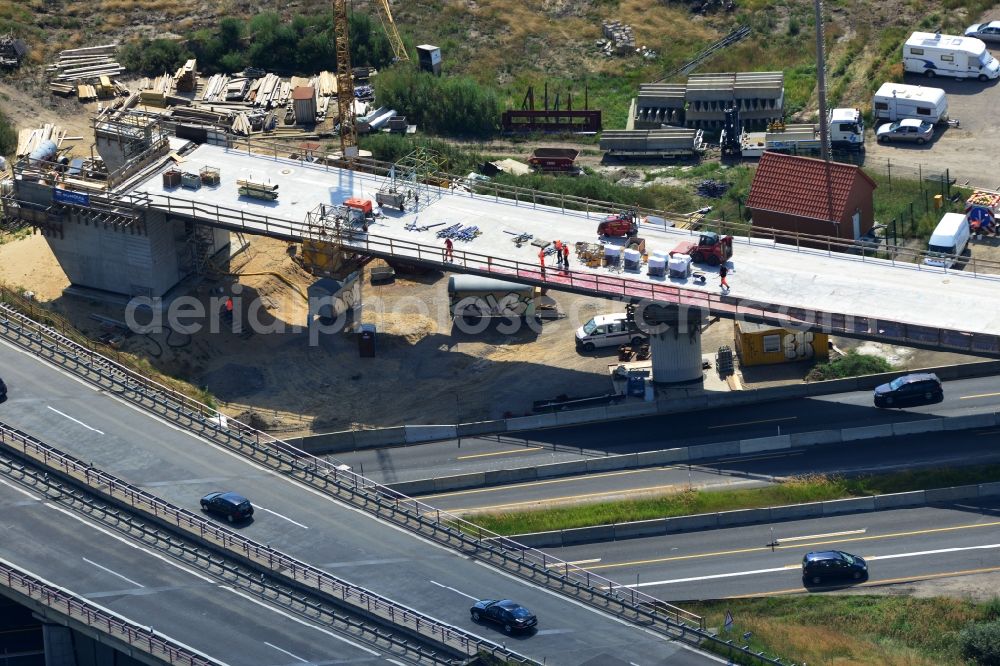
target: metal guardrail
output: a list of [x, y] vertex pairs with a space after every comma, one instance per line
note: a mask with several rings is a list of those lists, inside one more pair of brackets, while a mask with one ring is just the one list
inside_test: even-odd
[[[183, 529], [173, 529], [173, 524], [162, 515], [151, 513], [141, 504], [123, 503], [122, 498], [110, 495], [106, 484], [91, 486], [66, 473], [61, 465], [54, 467], [41, 463], [37, 456], [25, 456], [21, 450], [27, 441], [33, 453], [45, 448], [45, 443], [0, 422], [0, 456], [0, 473], [68, 508], [76, 511], [148, 546], [152, 546], [190, 566], [297, 614], [363, 641], [390, 654], [416, 663], [437, 666], [454, 666], [467, 660], [469, 655], [444, 647], [436, 640], [424, 640], [410, 631], [397, 631], [391, 623], [373, 621], [367, 607], [361, 614], [352, 605], [343, 603], [296, 581], [285, 572], [259, 566], [241, 552], [206, 546], [221, 545], [206, 535]], [[80, 463], [74, 458], [48, 447], [53, 454]], [[117, 488], [130, 488], [128, 483], [122, 482]]]
[[707, 630], [702, 617], [632, 588], [593, 573], [581, 567], [526, 546], [395, 491], [340, 466], [339, 461], [319, 459], [261, 431], [232, 420], [213, 409], [114, 362], [21, 315], [0, 302], [0, 333], [26, 350], [70, 370], [78, 376], [203, 437], [297, 479], [368, 512], [466, 554], [652, 630], [697, 644], [708, 641], [738, 652], [752, 663], [773, 664], [782, 663], [726, 643]]
[[79, 596], [74, 595], [4, 561], [0, 560], [0, 584], [60, 614], [100, 631], [166, 663], [181, 666], [217, 666], [218, 662], [197, 653], [158, 634], [149, 627], [139, 625], [94, 605]]
[[147, 513], [168, 524], [227, 550], [237, 553], [256, 565], [267, 569], [273, 575], [281, 576], [342, 601], [388, 623], [408, 628], [462, 654], [473, 656], [483, 651], [513, 663], [533, 663], [529, 659], [486, 640], [413, 610], [382, 596], [338, 578], [270, 547], [255, 542], [189, 511], [175, 506], [106, 472], [99, 470], [40, 441], [0, 423], [0, 442], [23, 455], [83, 484], [92, 490], [125, 504], [135, 510]]

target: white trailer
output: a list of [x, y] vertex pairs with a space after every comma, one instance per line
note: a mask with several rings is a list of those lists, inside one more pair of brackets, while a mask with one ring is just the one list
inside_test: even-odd
[[925, 75], [929, 78], [936, 76], [949, 76], [957, 79], [977, 78], [981, 81], [1000, 78], [1000, 64], [987, 49], [984, 42], [975, 38], [935, 33], [914, 32], [903, 46], [904, 71]]
[[[720, 146], [724, 156], [760, 157], [765, 151], [781, 152], [795, 154], [820, 154], [822, 143], [818, 124], [790, 124], [774, 123], [764, 132], [737, 131], [738, 117], [730, 112], [720, 136]], [[828, 113], [828, 145], [835, 148], [855, 150], [864, 150], [864, 121], [860, 110], [852, 108], [835, 108]]]
[[873, 118], [877, 121], [893, 121], [910, 118], [927, 121], [933, 123], [948, 122], [948, 102], [944, 89], [887, 82], [880, 87], [873, 99]]

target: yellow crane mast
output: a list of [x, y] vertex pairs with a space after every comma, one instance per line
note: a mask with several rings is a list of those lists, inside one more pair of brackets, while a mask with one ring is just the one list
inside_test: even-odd
[[335, 50], [336, 60], [337, 97], [340, 128], [340, 141], [342, 158], [348, 159], [356, 156], [357, 134], [353, 114], [354, 92], [348, 31], [347, 0], [333, 0]]
[[383, 27], [388, 38], [395, 57], [397, 61], [409, 61], [409, 57], [393, 19], [389, 4], [389, 0], [373, 0], [378, 12]]

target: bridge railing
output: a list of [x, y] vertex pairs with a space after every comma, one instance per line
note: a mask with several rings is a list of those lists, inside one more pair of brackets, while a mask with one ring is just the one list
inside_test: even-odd
[[340, 600], [388, 623], [409, 628], [416, 633], [468, 656], [484, 651], [505, 659], [510, 663], [530, 663], [528, 659], [491, 642], [418, 612], [368, 590], [345, 581], [272, 548], [254, 541], [189, 511], [175, 506], [127, 482], [64, 453], [45, 443], [0, 423], [0, 442], [24, 455], [101, 494], [215, 545], [233, 552], [279, 576], [283, 576]]
[[277, 438], [230, 418], [203, 404], [115, 363], [18, 313], [5, 304], [0, 304], [0, 334], [32, 353], [56, 363], [84, 379], [105, 389], [202, 437], [226, 447], [350, 503], [375, 516], [390, 521], [433, 540], [652, 629], [698, 644], [707, 642], [756, 664], [781, 664], [780, 660], [756, 654], [744, 647], [731, 645], [706, 629], [704, 618], [633, 588], [591, 572], [582, 567], [524, 545], [361, 476], [336, 459], [319, 459]]
[[[708, 314], [716, 314], [800, 330], [813, 330], [848, 336], [876, 336], [882, 340], [903, 345], [932, 346], [951, 351], [972, 354], [1000, 355], [1000, 335], [942, 328], [896, 320], [830, 312], [771, 302], [743, 299], [665, 284], [647, 282], [615, 275], [560, 269], [454, 248], [452, 261], [444, 261], [443, 247], [353, 230], [338, 230], [317, 226], [304, 221], [287, 220], [210, 203], [157, 194], [142, 194], [149, 204], [173, 214], [182, 215], [246, 233], [264, 234], [293, 241], [316, 240], [339, 244], [365, 254], [391, 259], [410, 259], [449, 270], [457, 267], [467, 272], [565, 289], [569, 288], [601, 296], [658, 302], [703, 310]], [[832, 238], [800, 236], [803, 243], [814, 237], [833, 244]], [[803, 247], [803, 251], [822, 251]], [[844, 258], [858, 262], [857, 257]]]
[[55, 613], [102, 632], [166, 663], [181, 666], [214, 666], [219, 663], [157, 633], [150, 627], [140, 625], [99, 607], [82, 598], [32, 575], [4, 561], [0, 561], [0, 584], [22, 596], [46, 607]]

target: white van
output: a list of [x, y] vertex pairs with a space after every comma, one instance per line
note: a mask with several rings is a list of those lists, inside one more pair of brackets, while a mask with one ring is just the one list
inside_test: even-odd
[[600, 347], [616, 347], [628, 343], [640, 344], [646, 340], [648, 336], [628, 321], [626, 313], [615, 313], [596, 316], [576, 330], [576, 346], [588, 352]]
[[928, 246], [927, 255], [924, 260], [924, 264], [944, 268], [951, 268], [966, 248], [971, 234], [967, 216], [959, 213], [946, 213], [941, 219], [930, 237]]
[[873, 99], [873, 116], [876, 121], [895, 121], [905, 119], [916, 119], [933, 123], [946, 122], [948, 118], [948, 103], [944, 89], [887, 82], [880, 87]]
[[935, 33], [914, 32], [903, 46], [904, 71], [925, 75], [929, 78], [939, 75], [953, 77], [957, 79], [970, 78], [977, 78], [981, 81], [1000, 78], [1000, 64], [987, 49], [983, 41], [975, 38]]

